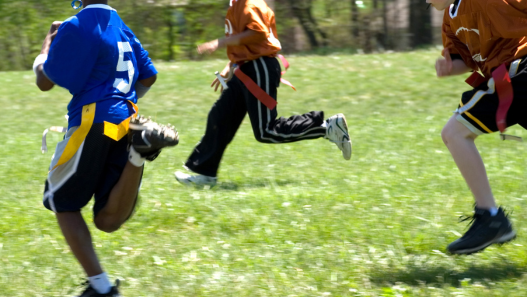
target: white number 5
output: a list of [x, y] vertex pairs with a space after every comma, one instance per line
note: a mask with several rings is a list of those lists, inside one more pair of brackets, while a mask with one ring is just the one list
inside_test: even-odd
[[125, 94], [129, 92], [131, 88], [131, 83], [135, 74], [135, 70], [133, 65], [132, 60], [124, 61], [124, 56], [126, 52], [133, 52], [131, 47], [128, 42], [118, 42], [119, 54], [119, 58], [116, 71], [121, 72], [128, 71], [128, 80], [120, 78], [116, 78], [113, 87], [117, 88], [120, 91]]

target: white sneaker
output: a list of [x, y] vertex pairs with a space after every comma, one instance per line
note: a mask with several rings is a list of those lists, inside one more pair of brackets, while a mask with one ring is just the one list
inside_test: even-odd
[[198, 174], [196, 175], [192, 175], [178, 171], [176, 173], [175, 171], [175, 176], [176, 180], [182, 184], [187, 185], [193, 185], [201, 187], [207, 186], [211, 188], [215, 186], [217, 181], [217, 178]]
[[333, 116], [326, 120], [327, 126], [326, 138], [330, 141], [336, 144], [342, 152], [344, 159], [348, 160], [351, 158], [352, 150], [352, 146], [345, 117], [343, 114], [338, 114]]

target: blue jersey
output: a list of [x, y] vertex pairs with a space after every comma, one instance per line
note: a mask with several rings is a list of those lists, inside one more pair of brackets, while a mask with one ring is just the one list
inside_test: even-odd
[[73, 97], [68, 105], [69, 127], [80, 125], [82, 106], [96, 102], [96, 110], [94, 123], [101, 123], [106, 121], [116, 124], [120, 123], [134, 113], [133, 109], [127, 100], [137, 103], [135, 88], [136, 81], [151, 77], [157, 73], [146, 51], [130, 29], [126, 26], [114, 9], [107, 5], [98, 4], [88, 6], [76, 15], [66, 20], [60, 27], [50, 49], [47, 61], [43, 65], [44, 74], [54, 83], [69, 90]]

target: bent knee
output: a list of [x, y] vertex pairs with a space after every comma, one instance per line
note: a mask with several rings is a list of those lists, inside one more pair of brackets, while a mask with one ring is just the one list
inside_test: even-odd
[[441, 137], [443, 141], [443, 142], [446, 146], [449, 142], [454, 136], [453, 134], [454, 134], [451, 127], [448, 124], [444, 126], [441, 132]]
[[475, 134], [468, 128], [462, 123], [457, 120], [458, 119], [453, 118], [444, 126], [441, 132], [441, 136], [443, 141], [446, 145], [456, 140], [463, 139], [474, 139], [478, 136]]
[[96, 227], [101, 231], [108, 233], [112, 233], [118, 230], [119, 230], [122, 225], [122, 223], [110, 220], [97, 219], [97, 217], [94, 221]]

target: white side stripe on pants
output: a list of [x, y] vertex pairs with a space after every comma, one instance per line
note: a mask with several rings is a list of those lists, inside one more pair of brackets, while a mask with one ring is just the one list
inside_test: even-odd
[[[283, 139], [292, 138], [304, 138], [303, 136], [307, 137], [320, 136], [325, 136], [325, 132], [323, 133], [319, 133], [310, 135], [309, 133], [316, 130], [320, 129], [320, 127], [316, 127], [297, 134], [285, 134], [274, 132], [276, 131], [269, 130], [268, 125], [271, 120], [271, 111], [266, 106], [267, 112], [267, 123], [265, 128], [265, 132], [269, 134]], [[268, 95], [270, 91], [269, 88], [269, 76], [268, 69], [264, 60], [261, 56], [259, 59], [261, 62], [264, 70], [266, 82], [266, 92]], [[258, 83], [260, 87], [260, 78], [259, 80], [260, 75], [256, 66], [255, 65], [257, 73]], [[260, 121], [260, 130], [263, 130], [261, 118]], [[261, 103], [259, 105], [259, 117], [261, 114], [260, 109]], [[263, 137], [263, 131], [262, 133], [262, 139]], [[273, 142], [278, 142], [276, 141], [273, 140]], [[265, 139], [270, 139], [269, 137]]]
[[[259, 123], [259, 127], [261, 135], [261, 139], [269, 140], [270, 141], [275, 143], [279, 142], [271, 138], [266, 138], [264, 135], [262, 119], [262, 112], [261, 108], [262, 104], [257, 98], [258, 102], [258, 109]], [[260, 88], [261, 86], [261, 80], [258, 66], [256, 60], [253, 60], [253, 64], [255, 68], [255, 72], [257, 77], [257, 84]], [[266, 91], [268, 94], [268, 87]], [[268, 108], [266, 107], [268, 111], [269, 112]]]

